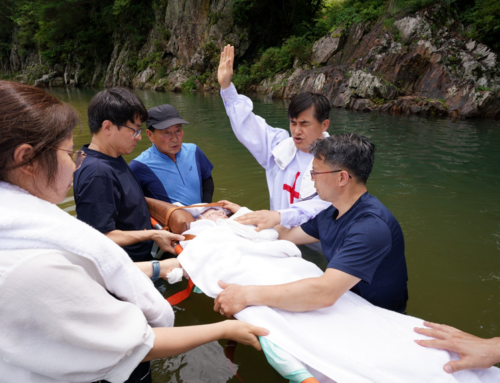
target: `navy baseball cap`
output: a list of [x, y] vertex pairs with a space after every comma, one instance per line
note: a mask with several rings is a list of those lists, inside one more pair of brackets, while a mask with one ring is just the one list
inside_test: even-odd
[[171, 126], [178, 124], [189, 124], [186, 120], [182, 119], [177, 110], [171, 105], [167, 104], [156, 106], [148, 110], [148, 119], [146, 123], [147, 128], [153, 127], [155, 129], [161, 130], [169, 128]]

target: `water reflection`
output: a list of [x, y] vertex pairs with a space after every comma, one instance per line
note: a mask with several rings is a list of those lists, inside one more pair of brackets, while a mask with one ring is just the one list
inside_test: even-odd
[[[356, 113], [336, 109], [331, 112], [330, 133], [354, 132], [368, 136], [377, 146], [375, 169], [368, 183], [369, 190], [389, 208], [401, 223], [405, 237], [410, 280], [408, 314], [456, 326], [483, 337], [500, 336], [500, 331], [497, 324], [500, 313], [500, 127], [499, 122], [467, 120], [454, 123], [449, 120]], [[190, 123], [185, 129], [185, 142], [195, 142], [214, 164], [215, 199], [228, 199], [254, 209], [269, 208], [269, 200], [264, 171], [250, 154], [235, 138], [219, 95], [157, 93], [150, 91], [136, 91], [148, 108], [163, 103], [172, 103]], [[170, 382], [219, 381], [224, 378], [227, 364], [222, 358], [210, 359], [205, 348], [195, 353], [156, 363], [156, 382]], [[237, 352], [236, 359], [241, 377], [247, 382], [284, 382], [267, 363], [263, 354], [242, 346]], [[183, 309], [176, 312], [176, 325], [211, 323], [222, 319], [212, 311], [212, 300], [202, 295], [195, 295], [179, 305]], [[73, 104], [82, 117], [82, 131], [75, 134], [75, 147], [89, 142], [86, 109], [89, 100], [98, 91], [86, 89], [53, 89], [56, 96]], [[287, 103], [259, 97], [254, 99], [255, 111], [275, 127], [287, 128]], [[128, 162], [151, 145], [144, 134], [134, 153], [125, 157]], [[71, 189], [68, 198], [59, 206], [74, 215]], [[213, 370], [202, 363], [204, 359], [212, 361]], [[168, 294], [181, 287], [168, 287]], [[198, 369], [209, 371], [205, 376]], [[237, 377], [228, 381], [237, 382]]]

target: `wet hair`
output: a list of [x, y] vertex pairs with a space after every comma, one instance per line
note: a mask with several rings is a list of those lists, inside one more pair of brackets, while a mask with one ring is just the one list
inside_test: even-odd
[[130, 89], [119, 87], [116, 87], [104, 90], [95, 95], [91, 100], [88, 107], [88, 123], [91, 134], [95, 134], [99, 132], [105, 120], [109, 120], [120, 129], [120, 125], [125, 125], [127, 121], [134, 122], [136, 118], [140, 119], [141, 123], [148, 119], [148, 114], [147, 110], [140, 99]]
[[314, 117], [321, 123], [325, 120], [329, 119], [329, 115], [331, 107], [329, 102], [327, 98], [323, 95], [319, 93], [305, 92], [306, 93], [301, 93], [295, 96], [291, 101], [288, 108], [288, 116], [289, 120], [297, 118], [302, 112], [308, 109], [312, 106], [314, 106]]
[[[43, 90], [32, 86], [6, 81], [0, 81], [0, 181], [9, 181], [9, 175], [11, 171], [19, 167], [36, 163], [46, 172], [47, 185], [52, 185], [58, 172], [57, 151], [53, 149], [58, 147], [65, 139], [69, 138], [74, 129], [79, 123], [78, 115], [74, 108], [67, 104], [60, 101]], [[29, 144], [34, 148], [33, 155], [22, 163], [14, 164], [14, 152], [21, 144]]]
[[368, 178], [372, 171], [375, 158], [375, 146], [367, 137], [351, 133], [336, 134], [327, 138], [315, 140], [309, 148], [309, 152], [313, 154], [317, 159], [322, 160], [329, 165], [333, 167], [338, 167], [347, 170], [356, 181], [366, 184]]

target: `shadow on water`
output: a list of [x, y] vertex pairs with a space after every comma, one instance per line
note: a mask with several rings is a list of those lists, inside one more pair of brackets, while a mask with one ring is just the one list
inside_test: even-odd
[[[375, 167], [368, 183], [369, 192], [378, 197], [393, 213], [401, 224], [405, 237], [409, 276], [409, 294], [408, 314], [430, 320], [449, 324], [483, 337], [499, 336], [500, 294], [500, 128], [499, 122], [467, 120], [454, 123], [449, 120], [356, 113], [336, 109], [331, 112], [330, 133], [354, 132], [368, 136], [377, 146]], [[256, 210], [270, 207], [264, 171], [232, 133], [220, 96], [208, 94], [175, 94], [136, 90], [148, 108], [163, 103], [172, 103], [190, 123], [185, 129], [185, 142], [195, 142], [214, 164], [215, 200], [227, 199]], [[154, 362], [155, 382], [239, 382], [232, 372], [235, 367], [224, 358], [221, 340], [176, 357]], [[267, 363], [263, 354], [248, 347], [238, 346], [235, 360], [239, 373], [246, 382], [286, 382]], [[176, 307], [176, 326], [218, 322], [221, 316], [213, 311], [213, 300], [203, 295], [194, 294]], [[75, 148], [90, 141], [85, 108], [97, 89], [52, 89], [52, 94], [70, 103], [81, 113], [82, 131], [75, 133]], [[287, 103], [272, 101], [260, 97], [254, 99], [256, 113], [265, 118], [271, 126], [287, 128]], [[133, 154], [125, 157], [128, 162], [150, 146], [149, 141], [145, 134]], [[67, 198], [60, 206], [71, 214], [75, 214], [71, 189]], [[309, 250], [303, 250], [305, 258], [325, 266], [320, 257]], [[183, 286], [164, 287], [165, 294], [170, 295]]]

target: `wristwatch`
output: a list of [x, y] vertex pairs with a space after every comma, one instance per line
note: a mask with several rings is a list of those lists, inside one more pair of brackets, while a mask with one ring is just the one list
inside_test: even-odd
[[159, 261], [155, 260], [152, 260], [151, 263], [152, 263], [153, 273], [151, 279], [154, 282], [159, 279], [160, 273], [160, 266]]

